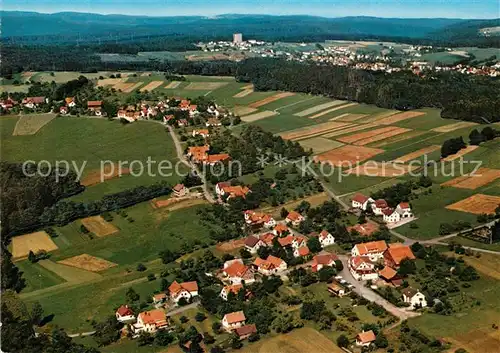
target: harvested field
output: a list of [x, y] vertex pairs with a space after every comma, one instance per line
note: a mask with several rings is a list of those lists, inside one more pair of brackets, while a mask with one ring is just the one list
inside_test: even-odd
[[18, 120], [16, 124], [13, 132], [13, 136], [29, 135], [33, 135], [37, 133], [40, 129], [51, 121], [56, 117], [56, 114], [50, 113], [44, 114], [34, 114], [22, 115]]
[[244, 247], [245, 246], [244, 241], [244, 239], [236, 239], [238, 240], [233, 240], [221, 243], [216, 244], [217, 251], [218, 250], [222, 252], [230, 252]]
[[192, 82], [187, 85], [184, 89], [189, 90], [214, 90], [224, 86], [228, 84], [228, 82], [222, 82], [218, 81], [220, 82]]
[[165, 82], [161, 81], [152, 81], [145, 86], [140, 89], [140, 92], [149, 91], [151, 91], [157, 88], [163, 84]]
[[451, 180], [440, 185], [447, 186], [452, 186], [458, 188], [470, 189], [473, 190], [488, 184], [494, 181], [500, 177], [500, 169], [479, 168], [476, 173], [472, 175], [462, 176]]
[[471, 126], [477, 125], [476, 123], [470, 122], [458, 122], [460, 123], [451, 124], [438, 127], [431, 130], [432, 131], [444, 133], [453, 131], [459, 129]]
[[334, 100], [334, 101], [329, 102], [318, 105], [304, 110], [294, 114], [295, 115], [301, 117], [307, 116], [329, 108], [332, 107], [340, 105], [345, 103], [345, 101]]
[[242, 116], [247, 115], [256, 111], [258, 109], [245, 106], [238, 105], [233, 108], [233, 112], [235, 115]]
[[85, 186], [90, 186], [95, 185], [100, 183], [117, 177], [121, 177], [122, 175], [126, 175], [130, 173], [130, 170], [127, 168], [120, 168], [118, 164], [114, 164], [113, 166], [106, 164], [103, 170], [94, 170], [90, 172], [81, 180], [81, 184]]
[[426, 131], [415, 131], [415, 130], [404, 134], [398, 135], [397, 135], [391, 138], [388, 138], [384, 140], [370, 145], [370, 147], [377, 147], [377, 148], [385, 146], [398, 142], [414, 138], [427, 133]]
[[100, 237], [106, 236], [118, 232], [118, 228], [117, 228], [112, 224], [106, 221], [100, 216], [94, 216], [81, 219], [81, 223], [91, 232], [96, 235]]
[[293, 140], [298, 139], [302, 139], [308, 137], [312, 137], [315, 135], [319, 135], [323, 134], [343, 128], [353, 124], [338, 122], [325, 122], [325, 123], [309, 126], [302, 128], [298, 130], [294, 130], [290, 131], [280, 134], [281, 137], [285, 139], [291, 139]]
[[241, 117], [241, 120], [245, 122], [253, 122], [262, 119], [270, 117], [278, 114], [277, 112], [271, 111], [263, 111], [257, 113], [248, 115]]
[[392, 162], [401, 163], [405, 163], [420, 157], [421, 156], [435, 151], [440, 149], [442, 147], [438, 145], [432, 145], [421, 149], [402, 156], [397, 158]]
[[97, 81], [97, 86], [98, 86], [102, 87], [111, 85], [113, 86], [120, 83], [120, 82], [124, 82], [126, 80], [123, 78], [107, 78], [105, 79], [101, 79]]
[[373, 130], [368, 131], [342, 137], [337, 139], [338, 140], [345, 143], [352, 143], [370, 138], [384, 133], [399, 129], [400, 128], [389, 126], [391, 127], [386, 127], [380, 128]]
[[444, 162], [452, 161], [461, 157], [477, 149], [480, 146], [471, 145], [460, 150], [455, 154], [449, 156], [443, 159]]
[[30, 250], [35, 253], [41, 250], [52, 251], [58, 249], [57, 245], [53, 242], [49, 235], [44, 231], [41, 231], [32, 233], [18, 236], [12, 237], [12, 252], [13, 258], [20, 258], [28, 256]]
[[241, 98], [245, 97], [250, 94], [254, 92], [253, 89], [246, 89], [234, 95], [233, 94], [233, 98]]
[[312, 149], [314, 154], [320, 153], [340, 147], [344, 145], [342, 142], [335, 141], [321, 137], [314, 137], [314, 138], [302, 140], [300, 141], [300, 145], [307, 150]]
[[359, 146], [354, 146], [346, 145], [341, 147], [325, 152], [314, 157], [314, 160], [320, 162], [330, 163], [335, 166], [352, 166], [359, 162], [363, 161], [372, 157], [376, 155], [384, 152], [384, 150], [367, 147]]
[[130, 93], [144, 84], [143, 82], [135, 82], [137, 83], [129, 82], [122, 82], [115, 84], [113, 87], [114, 89], [119, 90], [126, 93]]
[[341, 135], [343, 135], [362, 130], [365, 130], [376, 127], [379, 125], [371, 123], [373, 124], [352, 124], [348, 127], [341, 129], [335, 131], [327, 134], [323, 135], [323, 137], [330, 138]]
[[240, 88], [243, 90], [252, 90], [254, 89], [254, 85], [252, 84], [248, 84]]
[[409, 111], [389, 116], [376, 121], [378, 124], [385, 125], [390, 125], [401, 121], [420, 116], [425, 115], [425, 112]]
[[80, 283], [92, 281], [103, 277], [100, 274], [93, 272], [57, 263], [51, 260], [45, 259], [38, 262], [41, 266], [50, 271], [54, 273], [68, 282], [76, 283]]
[[[315, 119], [330, 113], [338, 110], [353, 106], [358, 105], [358, 103], [348, 103], [350, 104], [346, 104], [334, 107], [318, 113], [308, 117], [308, 118], [313, 119]], [[338, 104], [342, 104], [346, 102], [343, 101], [336, 101], [341, 103]]]
[[388, 131], [375, 136], [374, 136], [354, 142], [356, 143], [353, 144], [363, 146], [371, 143], [389, 138], [409, 132], [412, 129], [402, 128], [398, 128], [391, 131]]
[[178, 87], [181, 83], [181, 81], [173, 81], [168, 84], [168, 85], [163, 88], [168, 89], [174, 89]]
[[339, 116], [335, 117], [329, 120], [334, 120], [332, 119], [339, 120], [345, 122], [353, 122], [361, 119], [367, 116], [366, 114], [356, 114], [346, 113]]
[[443, 339], [450, 342], [454, 345], [453, 350], [458, 348], [458, 347], [466, 349], [467, 352], [476, 353], [498, 353], [498, 348], [500, 345], [500, 330], [494, 330], [488, 327], [474, 330], [458, 336], [452, 338], [446, 337]]
[[399, 113], [401, 113], [399, 111], [395, 110], [390, 110], [392, 111], [388, 111], [375, 114], [368, 117], [362, 122], [366, 123], [373, 123]]
[[347, 171], [349, 173], [356, 175], [361, 175], [377, 177], [397, 177], [402, 176], [419, 167], [415, 166], [412, 166], [400, 164], [396, 164], [388, 162], [381, 162], [369, 161], [361, 165], [357, 166]]
[[295, 93], [289, 92], [283, 92], [276, 94], [250, 104], [249, 107], [254, 108], [258, 108], [262, 106], [273, 102], [283, 98], [295, 95]]
[[450, 205], [446, 206], [447, 209], [459, 211], [476, 214], [494, 214], [496, 209], [500, 204], [500, 197], [496, 196], [480, 194], [477, 194], [470, 197]]
[[82, 269], [87, 271], [96, 272], [102, 271], [118, 265], [114, 263], [97, 257], [86, 254], [76, 256], [59, 261], [57, 263], [61, 264]]

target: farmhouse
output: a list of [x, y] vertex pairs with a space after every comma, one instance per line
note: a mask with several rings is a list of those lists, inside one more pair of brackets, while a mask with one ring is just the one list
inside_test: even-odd
[[356, 344], [357, 346], [368, 347], [372, 343], [375, 341], [376, 337], [373, 331], [372, 330], [368, 331], [359, 333], [356, 337]]
[[339, 259], [338, 258], [335, 254], [325, 252], [317, 255], [313, 257], [312, 263], [311, 267], [313, 272], [317, 272], [321, 270], [323, 267], [328, 266], [335, 266], [335, 261]]
[[223, 269], [223, 274], [227, 280], [232, 284], [240, 284], [244, 281], [246, 284], [253, 283], [255, 280], [253, 270], [248, 266], [244, 265], [242, 259], [233, 259], [235, 260], [225, 261]]
[[343, 297], [347, 292], [346, 288], [337, 283], [333, 282], [334, 283], [329, 284], [327, 288], [328, 292], [339, 297]]
[[254, 324], [248, 324], [250, 325], [245, 325], [241, 327], [235, 329], [235, 333], [237, 334], [240, 340], [242, 340], [246, 339], [252, 335], [252, 334], [257, 333], [256, 325]]
[[288, 236], [278, 238], [278, 240], [279, 244], [283, 247], [292, 246], [294, 240], [294, 236], [289, 234], [290, 235], [286, 235]]
[[153, 302], [154, 305], [158, 305], [164, 303], [166, 301], [167, 297], [168, 296], [164, 293], [158, 293], [160, 294], [155, 294], [152, 296]]
[[133, 311], [127, 306], [129, 305], [122, 305], [116, 310], [115, 314], [117, 321], [124, 323], [132, 321], [135, 321], [135, 317]]
[[351, 203], [352, 208], [356, 209], [360, 209], [366, 211], [367, 207], [371, 203], [375, 201], [370, 197], [357, 193], [352, 199], [352, 205]]
[[14, 100], [9, 97], [10, 98], [0, 100], [0, 105], [3, 109], [8, 110], [9, 110], [14, 107], [14, 106], [18, 104], [18, 102]]
[[244, 241], [245, 247], [249, 252], [253, 254], [257, 253], [258, 249], [264, 246], [268, 246], [261, 239], [253, 235], [249, 235]]
[[259, 273], [268, 276], [279, 273], [286, 270], [287, 266], [286, 262], [281, 259], [271, 255], [270, 254], [266, 260], [261, 259], [260, 257], [256, 258], [253, 264], [257, 269]]
[[383, 218], [384, 222], [389, 223], [396, 223], [400, 221], [401, 217], [400, 215], [395, 209], [391, 208], [387, 208], [382, 211], [383, 215]]
[[397, 212], [400, 214], [401, 218], [408, 218], [413, 217], [409, 203], [405, 202], [401, 202], [396, 208], [396, 212]]
[[275, 235], [272, 233], [271, 233], [260, 234], [259, 238], [264, 244], [268, 246], [272, 246]]
[[221, 183], [217, 183], [215, 188], [216, 194], [220, 197], [227, 197], [227, 199], [226, 200], [232, 197], [241, 197], [245, 198], [246, 195], [250, 192], [251, 192], [249, 188], [245, 186], [238, 185], [234, 186], [227, 182], [219, 182]]
[[100, 112], [102, 104], [102, 101], [89, 101], [88, 100], [87, 105], [88, 110], [89, 110], [96, 113], [96, 115], [98, 115], [97, 112], [101, 113]]
[[22, 100], [22, 104], [26, 107], [30, 109], [33, 109], [37, 107], [41, 104], [47, 103], [47, 99], [46, 98], [41, 96], [42, 97], [29, 97], [25, 98]]
[[391, 244], [388, 249], [384, 253], [384, 265], [394, 268], [398, 268], [400, 265], [402, 260], [407, 259], [414, 260], [415, 256], [412, 251], [410, 247], [399, 243]]
[[205, 138], [209, 136], [209, 130], [207, 129], [194, 129], [192, 132], [192, 136], [194, 137], [199, 135], [200, 136], [204, 138]]
[[383, 211], [389, 207], [387, 203], [384, 199], [378, 199], [372, 203], [372, 212], [376, 215], [383, 215]]
[[356, 244], [351, 251], [352, 256], [368, 256], [371, 261], [377, 261], [383, 258], [384, 253], [387, 248], [387, 243], [383, 240], [379, 241], [375, 241], [364, 243]]
[[139, 119], [141, 115], [140, 112], [133, 111], [129, 110], [118, 110], [117, 114], [117, 118], [126, 120], [129, 122], [134, 122], [138, 119]]
[[402, 280], [399, 276], [397, 272], [397, 271], [390, 267], [386, 266], [383, 269], [378, 272], [379, 277], [388, 284], [390, 284], [396, 287], [401, 285], [403, 281]]
[[245, 221], [248, 225], [255, 226], [259, 226], [263, 225], [267, 228], [271, 228], [275, 226], [276, 222], [273, 217], [267, 214], [250, 210], [248, 210], [244, 212]]
[[353, 277], [358, 280], [372, 280], [377, 278], [379, 276], [375, 270], [375, 265], [368, 256], [354, 256], [349, 259], [348, 264], [349, 269]]
[[304, 217], [299, 213], [295, 211], [290, 211], [286, 217], [285, 220], [287, 224], [292, 224], [292, 226], [297, 227], [301, 224], [300, 223], [304, 221]]
[[200, 162], [206, 159], [207, 154], [211, 146], [207, 145], [203, 145], [205, 146], [193, 146], [189, 147], [187, 152], [187, 156], [192, 158], [195, 162]]
[[308, 247], [306, 246], [302, 246], [295, 248], [294, 253], [293, 252], [294, 257], [304, 257], [310, 255], [310, 251]]
[[187, 195], [189, 193], [189, 189], [187, 188], [182, 184], [178, 184], [173, 187], [174, 196], [178, 197], [182, 197]]
[[222, 322], [222, 325], [225, 330], [229, 332], [245, 325], [246, 322], [246, 318], [242, 310], [237, 312], [234, 312], [224, 315]]
[[182, 99], [179, 104], [179, 108], [182, 110], [188, 110], [190, 106], [190, 101], [185, 99]]
[[273, 232], [275, 235], [280, 236], [285, 234], [290, 233], [290, 232], [289, 228], [285, 225], [280, 223], [281, 224], [278, 224], [274, 227]]
[[191, 104], [189, 107], [189, 113], [190, 117], [192, 117], [199, 113], [197, 109], [197, 105]]
[[335, 243], [335, 239], [331, 233], [330, 233], [326, 230], [322, 230], [319, 235], [318, 238], [320, 243], [323, 248], [334, 244]]
[[221, 291], [220, 296], [223, 300], [227, 301], [229, 293], [233, 293], [234, 295], [238, 295], [239, 291], [243, 289], [243, 285], [241, 284], [237, 284], [233, 285], [229, 285], [224, 287], [223, 288]]
[[410, 304], [410, 308], [415, 309], [425, 307], [427, 306], [427, 302], [424, 294], [423, 294], [418, 290], [408, 287], [409, 288], [405, 288], [402, 292], [403, 298], [404, 303], [406, 303]]
[[169, 286], [169, 291], [171, 299], [176, 303], [183, 298], [188, 301], [192, 298], [198, 295], [198, 286], [196, 281], [187, 282], [181, 283], [175, 281]]
[[65, 106], [61, 106], [59, 110], [59, 111], [61, 115], [65, 115], [67, 114], [69, 110], [67, 109], [69, 108]]
[[222, 125], [221, 121], [217, 118], [210, 118], [206, 121], [205, 125], [208, 127], [213, 126], [220, 126]]
[[66, 97], [65, 99], [65, 103], [67, 107], [72, 107], [76, 106], [76, 102], [74, 97]]
[[142, 332], [154, 333], [161, 329], [165, 329], [169, 326], [168, 320], [164, 311], [159, 309], [143, 312], [138, 315], [137, 322], [131, 326], [134, 334], [138, 334]]
[[363, 224], [357, 224], [353, 226], [347, 227], [347, 231], [351, 233], [352, 232], [354, 231], [363, 236], [370, 236], [379, 230], [379, 226], [378, 224], [374, 222], [369, 221]]

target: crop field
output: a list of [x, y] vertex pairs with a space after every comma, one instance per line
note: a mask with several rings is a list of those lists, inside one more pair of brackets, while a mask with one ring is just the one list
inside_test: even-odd
[[337, 102], [340, 106], [333, 107], [308, 117], [310, 119], [315, 119], [323, 117], [333, 112], [337, 111], [341, 109], [345, 109], [345, 108], [357, 105], [357, 103], [353, 103], [343, 104], [347, 102], [344, 101], [334, 101]]
[[126, 93], [130, 93], [142, 86], [145, 83], [143, 82], [121, 82], [114, 85], [113, 88], [119, 91], [125, 92]]
[[345, 113], [331, 119], [332, 120], [333, 119], [345, 122], [354, 122], [359, 120], [367, 116], [366, 114], [355, 114]]
[[296, 113], [294, 115], [302, 117], [304, 117], [332, 107], [340, 105], [345, 103], [344, 101], [334, 100], [311, 107]]
[[245, 106], [241, 106], [237, 105], [232, 109], [234, 114], [240, 116], [242, 116], [250, 114], [256, 111], [258, 109]]
[[283, 139], [297, 140], [324, 134], [328, 133], [328, 132], [336, 130], [352, 125], [348, 123], [334, 122], [327, 122], [325, 123], [317, 124], [305, 127], [299, 130], [295, 130], [280, 134]]
[[342, 142], [335, 141], [321, 137], [314, 137], [310, 139], [301, 140], [300, 145], [307, 150], [312, 149], [314, 154], [320, 153], [340, 147], [344, 145]]
[[435, 151], [440, 149], [442, 147], [438, 145], [432, 145], [427, 147], [426, 147], [410, 153], [405, 155], [401, 156], [394, 160], [394, 162], [399, 163], [405, 163], [413, 160], [422, 156], [423, 155], [428, 154]]
[[395, 129], [381, 133], [375, 136], [373, 136], [359, 140], [355, 142], [354, 141], [354, 145], [364, 146], [372, 143], [396, 136], [404, 134], [411, 131], [410, 129], [400, 128], [396, 127]]
[[359, 162], [366, 160], [378, 154], [383, 152], [383, 150], [368, 147], [358, 146], [344, 145], [344, 146], [325, 152], [314, 157], [315, 161], [329, 163], [335, 166], [352, 166]]
[[352, 174], [357, 175], [362, 175], [378, 177], [397, 177], [402, 176], [418, 168], [417, 166], [413, 166], [381, 162], [370, 161], [364, 164], [359, 165], [346, 171]]
[[477, 125], [476, 123], [468, 122], [459, 122], [457, 123], [446, 125], [432, 129], [432, 131], [439, 132], [449, 132], [453, 131], [467, 127]]
[[474, 145], [470, 145], [460, 150], [455, 154], [448, 156], [447, 157], [442, 160], [446, 162], [447, 162], [455, 160], [477, 149], [479, 147]]
[[480, 194], [476, 194], [468, 198], [452, 204], [447, 206], [447, 209], [459, 211], [476, 214], [494, 214], [496, 208], [500, 206], [500, 197], [496, 196]]
[[214, 90], [222, 87], [228, 84], [227, 82], [222, 82], [218, 81], [220, 82], [191, 82], [184, 88], [187, 90]]
[[[377, 129], [358, 133], [338, 138], [336, 139], [345, 143], [356, 144], [359, 142], [368, 141], [366, 140], [373, 137], [377, 137], [383, 134], [395, 132], [394, 136], [395, 135], [403, 133], [410, 130], [401, 130], [401, 128], [394, 127], [391, 126], [387, 127], [379, 128]], [[390, 133], [387, 137], [391, 137]], [[374, 142], [376, 141], [371, 141]]]
[[93, 216], [86, 218], [82, 219], [81, 222], [89, 231], [98, 236], [102, 237], [116, 233], [119, 230], [114, 225], [106, 221], [100, 216]]
[[163, 81], [152, 81], [145, 86], [140, 89], [141, 92], [147, 91], [151, 91], [157, 88], [163, 84], [165, 82]]
[[102, 169], [95, 170], [88, 172], [85, 176], [81, 181], [81, 184], [85, 186], [92, 186], [114, 178], [129, 174], [130, 170], [127, 168], [121, 168], [119, 164], [115, 163], [111, 164], [106, 163]]
[[452, 187], [469, 189], [473, 190], [491, 183], [500, 177], [500, 169], [479, 168], [475, 174], [469, 175], [461, 176], [457, 178], [453, 179], [441, 184], [443, 186], [452, 186]]
[[286, 92], [281, 92], [265, 98], [256, 102], [251, 103], [248, 107], [254, 108], [258, 108], [260, 107], [287, 97], [294, 96], [295, 94], [296, 93]]
[[183, 82], [179, 81], [174, 81], [170, 82], [167, 86], [166, 84], [165, 89], [175, 89]]
[[51, 121], [56, 117], [56, 114], [50, 113], [44, 114], [34, 114], [22, 115], [19, 119], [14, 129], [13, 134], [15, 136], [29, 135], [33, 135], [37, 133], [40, 129]]
[[278, 114], [277, 112], [273, 111], [260, 111], [262, 112], [255, 113], [248, 115], [243, 116], [241, 119], [245, 122], [253, 122], [262, 119], [266, 118], [271, 117]]
[[114, 86], [125, 81], [125, 78], [106, 78], [104, 79], [99, 79], [97, 82], [97, 86], [105, 87], [106, 86]]
[[358, 124], [360, 125], [351, 124], [341, 129], [323, 135], [323, 137], [330, 138], [336, 137], [337, 136], [346, 135], [350, 133], [365, 130], [367, 130], [377, 126], [377, 124], [369, 123], [367, 124]]
[[55, 262], [51, 260], [40, 260], [38, 263], [43, 267], [48, 270], [54, 273], [68, 282], [77, 283], [81, 283], [90, 281], [95, 280], [101, 278], [101, 275], [96, 273], [75, 267]]
[[253, 89], [245, 89], [233, 95], [233, 98], [242, 98], [247, 96], [253, 93]]
[[394, 114], [383, 118], [379, 120], [376, 120], [377, 123], [383, 125], [389, 125], [393, 124], [409, 119], [418, 117], [423, 115], [426, 113], [415, 111], [409, 111], [404, 113]]
[[57, 245], [53, 242], [50, 236], [44, 231], [36, 232], [19, 236], [14, 236], [12, 239], [12, 252], [13, 258], [19, 258], [26, 257], [30, 251], [30, 250], [36, 253], [41, 250], [52, 251], [58, 249]]
[[414, 130], [409, 132], [397, 135], [387, 138], [386, 138], [381, 141], [373, 143], [370, 144], [370, 147], [376, 147], [378, 148], [383, 147], [399, 142], [412, 139], [419, 136], [425, 135], [429, 136], [432, 135], [424, 131], [416, 131]]
[[102, 271], [110, 268], [116, 266], [116, 264], [87, 254], [84, 254], [58, 261], [59, 264], [65, 265], [82, 269], [87, 271], [96, 272]]

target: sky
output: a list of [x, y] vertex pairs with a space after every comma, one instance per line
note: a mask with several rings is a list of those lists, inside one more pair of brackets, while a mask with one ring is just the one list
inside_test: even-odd
[[232, 13], [245, 14], [265, 14], [280, 15], [303, 14], [327, 17], [356, 16], [397, 17], [408, 18], [479, 18], [483, 19], [500, 17], [500, 1], [496, 0], [80, 0], [76, 1], [46, 0], [3, 0], [2, 10], [31, 11], [49, 13], [68, 11], [107, 14], [143, 15], [152, 16], [201, 15], [209, 16]]

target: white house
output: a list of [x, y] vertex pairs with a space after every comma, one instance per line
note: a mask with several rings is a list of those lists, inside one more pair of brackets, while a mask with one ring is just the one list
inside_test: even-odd
[[365, 256], [354, 256], [349, 259], [348, 263], [348, 267], [352, 275], [356, 280], [360, 280], [364, 281], [369, 280], [373, 280], [378, 278], [378, 274], [375, 269], [375, 264], [371, 261], [369, 257]]
[[293, 252], [294, 257], [302, 257], [310, 255], [310, 251], [308, 247], [306, 246], [302, 246], [294, 249], [294, 254]]
[[317, 272], [321, 270], [322, 268], [326, 266], [330, 266], [334, 267], [335, 265], [335, 261], [339, 259], [338, 258], [335, 254], [325, 252], [321, 252], [321, 253], [313, 257], [312, 264], [311, 263], [312, 270], [313, 272]]
[[423, 294], [419, 291], [410, 287], [409, 287], [407, 288], [406, 288], [402, 291], [404, 304], [405, 303], [406, 303], [410, 304], [410, 308], [414, 309], [418, 308], [427, 307], [427, 304], [426, 299], [424, 294]]
[[220, 296], [223, 300], [227, 301], [229, 293], [231, 293], [231, 291], [234, 295], [238, 295], [239, 291], [243, 289], [243, 285], [241, 284], [236, 284], [234, 285], [230, 285], [223, 287], [223, 289], [221, 291]]
[[295, 227], [298, 227], [303, 220], [304, 222], [304, 217], [299, 213], [295, 211], [290, 211], [286, 217], [285, 220], [287, 224], [291, 224], [290, 223]]
[[138, 315], [137, 322], [131, 326], [133, 331], [136, 335], [142, 332], [153, 333], [157, 332], [159, 330], [164, 329], [168, 327], [168, 320], [164, 311], [160, 309], [148, 311], [146, 312], [142, 312]]
[[383, 199], [378, 199], [371, 204], [372, 206], [372, 212], [376, 215], [383, 215], [383, 211], [388, 208], [388, 206], [387, 202]]
[[396, 208], [396, 210], [400, 215], [401, 218], [409, 218], [413, 217], [413, 215], [409, 203], [405, 202], [401, 202]]
[[335, 243], [335, 239], [331, 233], [330, 233], [326, 230], [322, 230], [320, 233], [318, 238], [320, 243], [323, 248], [327, 246], [333, 245]]
[[248, 210], [244, 212], [244, 214], [245, 222], [249, 225], [262, 225], [267, 228], [273, 228], [276, 224], [276, 222], [273, 217], [267, 214], [261, 212], [257, 212], [252, 210]]
[[356, 345], [359, 346], [363, 347], [367, 347], [375, 341], [376, 337], [373, 331], [372, 330], [368, 331], [359, 333], [356, 337]]
[[196, 281], [187, 282], [181, 283], [175, 281], [169, 286], [169, 291], [171, 299], [176, 303], [177, 303], [183, 298], [188, 301], [194, 297], [198, 296], [198, 286]]
[[154, 306], [155, 305], [159, 305], [165, 302], [167, 298], [167, 297], [166, 293], [157, 293], [159, 294], [154, 294], [152, 297]]
[[225, 330], [229, 332], [245, 325], [246, 321], [246, 318], [243, 311], [237, 311], [239, 312], [234, 312], [224, 315], [222, 322], [222, 325]]
[[258, 249], [264, 246], [267, 246], [264, 242], [255, 236], [251, 235], [244, 240], [245, 247], [249, 252], [253, 254], [257, 253]]
[[374, 202], [374, 200], [370, 197], [368, 197], [359, 193], [355, 195], [352, 200], [352, 208], [360, 209], [362, 210], [366, 210], [369, 204]]
[[365, 256], [369, 257], [371, 261], [375, 262], [383, 258], [385, 250], [388, 248], [386, 243], [383, 239], [379, 241], [375, 241], [364, 243], [356, 244], [351, 251], [351, 254], [353, 257], [358, 256]]
[[135, 321], [135, 317], [133, 312], [127, 305], [123, 305], [119, 307], [115, 313], [116, 319], [120, 322], [124, 323], [128, 322]]
[[389, 223], [395, 223], [400, 221], [401, 220], [401, 216], [399, 212], [398, 213], [395, 209], [389, 208], [387, 208], [383, 210], [383, 218], [384, 222]]
[[227, 281], [232, 284], [240, 284], [244, 282], [248, 284], [255, 282], [255, 278], [253, 270], [248, 266], [244, 265], [242, 259], [233, 259], [235, 260], [225, 261], [223, 269], [223, 274], [226, 280]]
[[266, 260], [261, 259], [260, 257], [256, 258], [253, 264], [257, 269], [259, 273], [268, 276], [278, 274], [286, 270], [287, 266], [286, 262], [279, 258], [271, 255], [270, 254]]

